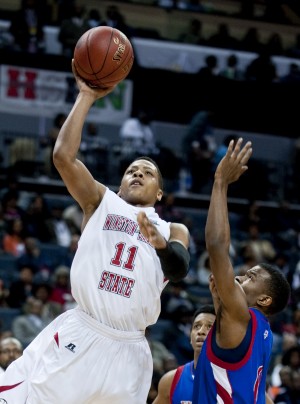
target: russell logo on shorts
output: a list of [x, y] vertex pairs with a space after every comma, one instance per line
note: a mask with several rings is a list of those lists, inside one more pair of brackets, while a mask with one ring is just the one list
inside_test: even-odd
[[0, 398], [0, 404], [8, 404], [6, 400], [2, 398]]
[[[72, 353], [76, 353], [75, 352], [76, 345], [72, 343], [70, 343], [64, 347], [66, 348], [72, 352]], [[1, 401], [0, 403], [1, 404]]]

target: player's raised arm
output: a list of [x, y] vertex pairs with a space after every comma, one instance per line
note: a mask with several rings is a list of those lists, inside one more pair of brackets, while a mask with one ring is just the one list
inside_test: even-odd
[[90, 88], [77, 74], [73, 65], [72, 65], [79, 91], [77, 98], [58, 136], [53, 153], [53, 161], [67, 188], [70, 193], [79, 204], [84, 211], [93, 210], [99, 203], [105, 191], [105, 187], [97, 182], [82, 162], [77, 159], [77, 155], [80, 145], [83, 126], [89, 110], [96, 100], [103, 97], [113, 90], [113, 88], [105, 89], [106, 90]]
[[230, 240], [230, 229], [228, 216], [227, 197], [227, 193], [229, 184], [237, 180], [247, 169], [247, 164], [252, 152], [251, 143], [249, 142], [242, 147], [242, 139], [240, 138], [235, 145], [233, 141], [230, 142], [226, 155], [219, 164], [216, 170], [205, 231], [206, 245], [209, 254], [210, 266], [221, 303], [226, 308], [231, 311], [235, 310], [241, 312], [239, 308], [244, 307], [247, 318], [249, 316], [247, 302], [244, 294], [239, 286], [235, 281], [235, 277], [229, 254]]

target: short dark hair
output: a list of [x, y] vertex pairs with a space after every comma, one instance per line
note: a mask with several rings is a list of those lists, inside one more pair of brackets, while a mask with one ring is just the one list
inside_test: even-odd
[[266, 263], [261, 263], [257, 265], [270, 274], [270, 277], [267, 281], [267, 285], [268, 293], [272, 298], [272, 304], [268, 308], [266, 312], [267, 315], [272, 315], [280, 312], [285, 309], [290, 299], [291, 289], [290, 285], [285, 276], [280, 269], [280, 268], [275, 265]]
[[200, 307], [195, 311], [192, 320], [192, 324], [193, 324], [195, 320], [198, 315], [203, 313], [206, 314], [211, 314], [216, 316], [215, 310], [213, 305], [208, 304]]
[[147, 156], [141, 156], [136, 158], [132, 161], [145, 160], [150, 162], [156, 167], [158, 174], [159, 185], [161, 189], [162, 191], [163, 189], [163, 178], [159, 167], [157, 163], [151, 158]]

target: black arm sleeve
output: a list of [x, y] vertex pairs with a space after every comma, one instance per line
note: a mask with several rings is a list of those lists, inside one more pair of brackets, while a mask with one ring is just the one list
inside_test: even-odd
[[184, 278], [187, 274], [189, 269], [190, 255], [187, 249], [180, 243], [175, 241], [170, 241], [172, 242], [167, 242], [166, 248], [162, 249], [156, 249], [156, 252], [160, 260], [162, 268], [164, 274], [170, 281], [174, 282], [178, 282]]

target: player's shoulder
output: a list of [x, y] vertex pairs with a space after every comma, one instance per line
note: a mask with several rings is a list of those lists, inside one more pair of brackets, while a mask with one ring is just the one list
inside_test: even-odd
[[159, 382], [160, 385], [165, 387], [171, 387], [172, 383], [178, 368], [176, 368], [174, 369], [169, 371], [162, 376]]

